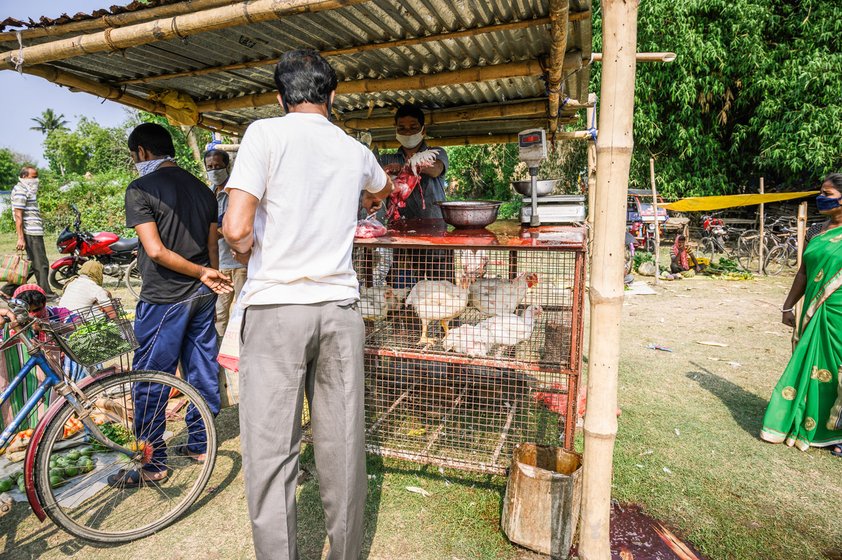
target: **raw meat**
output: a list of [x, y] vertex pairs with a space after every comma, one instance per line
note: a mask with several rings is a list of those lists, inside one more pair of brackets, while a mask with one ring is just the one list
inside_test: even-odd
[[364, 220], [359, 220], [356, 227], [355, 234], [355, 238], [374, 238], [384, 236], [387, 232], [387, 228], [381, 224], [377, 219], [366, 219]]

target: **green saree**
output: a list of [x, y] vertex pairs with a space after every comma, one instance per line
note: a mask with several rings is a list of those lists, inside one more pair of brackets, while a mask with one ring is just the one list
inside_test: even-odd
[[805, 451], [811, 446], [821, 447], [842, 443], [842, 390], [839, 373], [842, 368], [842, 288], [842, 235], [842, 228], [834, 228], [816, 236], [809, 243], [803, 255], [807, 277], [798, 341], [791, 358], [773, 392], [764, 417], [761, 439], [773, 443], [785, 443]]

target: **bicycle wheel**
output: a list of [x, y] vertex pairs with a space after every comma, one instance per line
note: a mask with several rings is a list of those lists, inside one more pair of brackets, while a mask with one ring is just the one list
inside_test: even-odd
[[137, 258], [125, 270], [124, 280], [127, 288], [134, 298], [138, 300], [142, 285], [142, 280], [138, 265]]
[[[34, 476], [35, 490], [47, 514], [58, 526], [77, 537], [101, 543], [122, 543], [145, 537], [171, 524], [197, 500], [207, 483], [215, 462], [217, 438], [211, 411], [197, 391], [187, 383], [170, 374], [148, 371], [131, 371], [94, 381], [84, 389], [86, 398], [82, 405], [90, 410], [92, 419], [99, 424], [105, 435], [124, 446], [139, 449], [137, 459], [106, 449], [87, 434], [82, 439], [94, 443], [93, 448], [72, 449], [66, 453], [58, 453], [74, 444], [63, 439], [66, 425], [72, 426], [77, 415], [71, 404], [66, 401], [49, 423], [35, 453]], [[164, 467], [170, 475], [162, 481], [131, 488], [110, 485], [107, 478], [121, 470], [139, 470], [145, 467]], [[176, 453], [176, 448], [187, 444], [189, 431], [194, 443], [205, 439], [206, 460], [202, 463]], [[150, 417], [161, 420], [163, 427], [150, 436]], [[90, 464], [74, 453], [89, 454]]]
[[735, 253], [739, 265], [746, 271], [757, 271], [759, 264], [759, 232], [756, 230], [747, 230], [738, 237]]
[[765, 259], [765, 271], [767, 275], [779, 275], [787, 265], [788, 256], [787, 253], [787, 247], [780, 245], [771, 249]]
[[707, 237], [702, 239], [700, 248], [702, 256], [707, 258], [712, 264], [716, 253], [716, 245], [712, 237]]

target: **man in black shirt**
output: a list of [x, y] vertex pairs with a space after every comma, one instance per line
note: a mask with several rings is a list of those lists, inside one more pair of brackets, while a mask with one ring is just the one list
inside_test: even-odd
[[[161, 125], [146, 123], [134, 128], [128, 139], [129, 151], [141, 176], [128, 185], [125, 197], [127, 226], [135, 229], [140, 240], [138, 261], [143, 283], [136, 311], [135, 332], [140, 346], [135, 352], [132, 367], [137, 370], [157, 370], [174, 374], [180, 361], [187, 381], [196, 388], [215, 414], [219, 412], [220, 398], [218, 387], [217, 340], [214, 324], [216, 294], [231, 292], [231, 281], [218, 270], [217, 233], [217, 202], [207, 186], [174, 162], [175, 150], [169, 133]], [[164, 388], [154, 386], [134, 393], [134, 430], [136, 438], [152, 446], [152, 460], [140, 471], [121, 471], [107, 479], [111, 485], [125, 487], [139, 486], [146, 481], [159, 481], [167, 478], [167, 453], [182, 455], [199, 462], [205, 461], [206, 439], [204, 426], [195, 410], [187, 410], [188, 440], [186, 445], [168, 449], [163, 439], [166, 423], [166, 408], [153, 403], [165, 401], [160, 393]]]

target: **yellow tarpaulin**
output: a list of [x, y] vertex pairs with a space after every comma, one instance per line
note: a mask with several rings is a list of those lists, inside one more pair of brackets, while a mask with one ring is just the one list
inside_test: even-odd
[[800, 198], [816, 195], [820, 191], [804, 191], [806, 192], [783, 193], [757, 194], [730, 195], [686, 198], [673, 203], [658, 205], [669, 210], [682, 212], [703, 211], [709, 211], [742, 206], [756, 205]]

